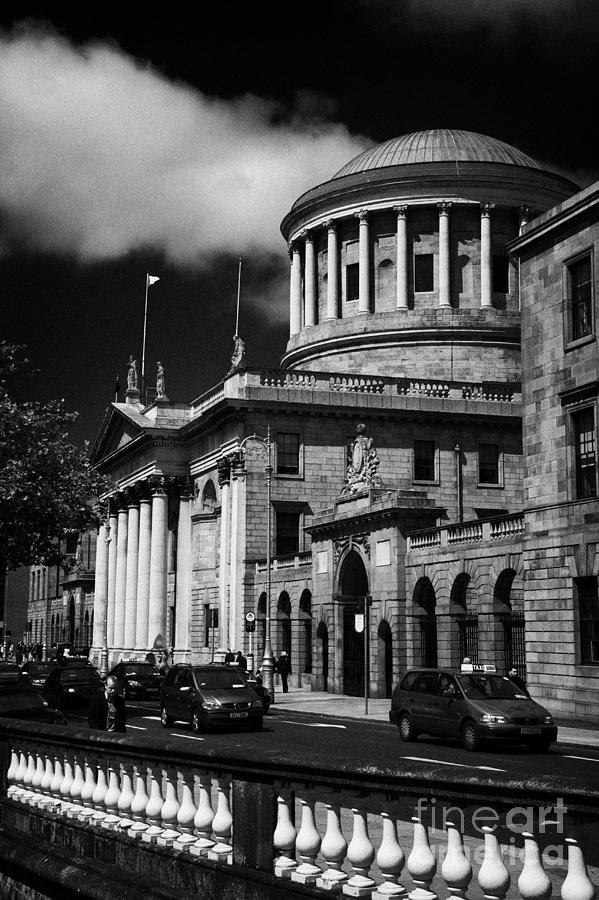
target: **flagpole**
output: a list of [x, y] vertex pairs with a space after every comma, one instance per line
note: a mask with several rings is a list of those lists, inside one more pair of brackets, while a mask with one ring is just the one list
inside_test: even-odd
[[241, 275], [242, 262], [241, 258], [239, 259], [238, 278], [237, 303], [235, 335], [237, 338], [238, 334], [239, 317], [240, 301]]
[[142, 349], [141, 376], [141, 389], [143, 393], [144, 387], [145, 357], [146, 339], [147, 309], [149, 278], [147, 272], [146, 274], [145, 300], [144, 313], [143, 340]]

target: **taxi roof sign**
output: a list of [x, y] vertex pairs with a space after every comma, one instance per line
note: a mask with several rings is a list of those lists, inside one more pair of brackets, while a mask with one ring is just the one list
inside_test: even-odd
[[469, 662], [467, 663], [462, 663], [459, 670], [463, 673], [493, 673], [497, 672], [495, 664], [481, 664]]

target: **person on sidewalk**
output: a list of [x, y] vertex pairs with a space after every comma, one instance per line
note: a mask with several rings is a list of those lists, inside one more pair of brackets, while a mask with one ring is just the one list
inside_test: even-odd
[[237, 651], [236, 660], [238, 665], [243, 671], [247, 671], [247, 658], [243, 655], [241, 651]]
[[274, 670], [280, 673], [283, 693], [288, 693], [288, 679], [291, 669], [290, 661], [287, 652], [283, 650], [280, 655]]
[[107, 676], [106, 682], [92, 699], [88, 709], [88, 723], [90, 728], [111, 732], [126, 732], [126, 708], [124, 699], [118, 692], [118, 682], [115, 676]]

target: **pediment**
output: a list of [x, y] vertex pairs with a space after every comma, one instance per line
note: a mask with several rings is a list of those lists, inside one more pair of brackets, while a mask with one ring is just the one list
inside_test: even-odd
[[105, 418], [91, 452], [92, 464], [97, 465], [104, 459], [133, 441], [146, 431], [146, 423], [143, 417], [136, 409], [122, 409], [123, 404], [111, 404], [106, 413]]

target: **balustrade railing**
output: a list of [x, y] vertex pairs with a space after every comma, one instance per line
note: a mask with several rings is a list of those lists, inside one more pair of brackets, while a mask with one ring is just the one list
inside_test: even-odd
[[588, 873], [583, 853], [595, 864], [599, 859], [595, 838], [599, 796], [591, 792], [557, 798], [536, 786], [489, 786], [482, 776], [478, 784], [472, 772], [462, 784], [457, 777], [405, 772], [405, 764], [395, 772], [359, 773], [269, 762], [259, 763], [176, 749], [171, 741], [165, 751], [128, 738], [118, 740], [71, 738], [65, 730], [42, 726], [40, 734], [1, 724], [0, 736], [9, 764], [2, 774], [6, 790], [2, 803], [65, 823], [72, 828], [117, 834], [149, 853], [172, 849], [200, 865], [206, 860], [223, 867], [235, 863], [236, 878], [246, 865], [249, 879], [256, 868], [271, 875], [271, 886], [284, 880], [286, 896], [296, 884], [302, 896], [322, 895], [305, 891], [312, 886], [342, 897], [408, 897], [412, 900], [432, 900], [448, 896], [464, 898], [472, 880], [487, 900], [546, 900], [556, 886], [563, 900], [592, 900], [598, 870]]
[[[290, 556], [284, 556], [274, 557], [272, 561], [272, 567], [273, 571], [297, 568], [307, 566], [311, 566], [312, 560], [312, 551], [304, 551]], [[262, 573], [267, 571], [267, 565], [265, 560], [256, 561], [256, 573]]]
[[525, 520], [524, 513], [517, 513], [486, 520], [476, 520], [448, 525], [411, 534], [407, 538], [407, 552], [427, 551], [439, 547], [443, 548], [460, 544], [474, 544], [503, 539], [516, 538], [525, 532]]

